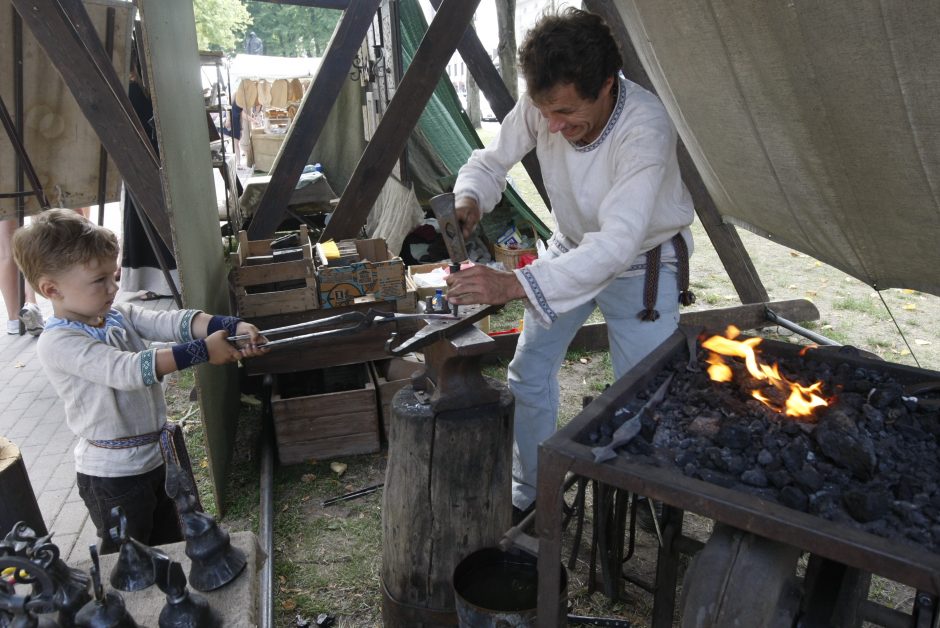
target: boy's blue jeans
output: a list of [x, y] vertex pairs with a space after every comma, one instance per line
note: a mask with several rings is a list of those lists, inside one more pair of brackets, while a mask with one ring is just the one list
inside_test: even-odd
[[597, 306], [601, 311], [607, 323], [610, 352], [615, 379], [619, 379], [675, 331], [679, 321], [677, 280], [674, 266], [666, 265], [660, 267], [660, 278], [656, 306], [660, 318], [653, 322], [639, 320], [638, 314], [643, 308], [644, 276], [617, 278], [591, 302], [563, 314], [547, 329], [535, 322], [527, 312], [515, 354], [508, 371], [508, 385], [515, 397], [512, 502], [517, 508], [526, 509], [535, 499], [538, 445], [555, 433], [559, 402], [558, 373], [572, 339]]
[[109, 529], [117, 523], [112, 521], [110, 514], [112, 508], [118, 505], [122, 506], [127, 519], [127, 534], [146, 545], [154, 546], [183, 540], [174, 502], [165, 493], [165, 464], [156, 469], [140, 475], [120, 477], [100, 477], [76, 473], [79, 493], [85, 503], [100, 540], [99, 550], [102, 554], [113, 553], [119, 549], [119, 545], [110, 539]]

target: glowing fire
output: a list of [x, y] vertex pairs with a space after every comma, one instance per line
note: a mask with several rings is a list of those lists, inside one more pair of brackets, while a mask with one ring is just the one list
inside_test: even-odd
[[710, 352], [706, 361], [709, 363], [708, 374], [712, 380], [720, 382], [732, 381], [733, 372], [723, 356], [743, 358], [748, 372], [757, 380], [767, 382], [788, 396], [783, 405], [775, 404], [758, 390], [751, 391], [752, 396], [774, 410], [792, 417], [812, 417], [815, 408], [828, 405], [827, 401], [820, 396], [822, 383], [817, 382], [808, 387], [788, 380], [780, 374], [777, 365], [769, 365], [759, 361], [756, 349], [762, 339], [758, 338], [749, 338], [742, 341], [735, 340], [741, 332], [732, 324], [726, 331], [727, 337], [713, 336], [703, 342], [702, 346]]

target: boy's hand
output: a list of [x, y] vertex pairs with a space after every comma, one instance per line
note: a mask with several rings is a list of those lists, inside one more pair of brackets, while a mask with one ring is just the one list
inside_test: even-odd
[[262, 346], [269, 341], [260, 333], [255, 325], [240, 320], [236, 328], [236, 335], [248, 335], [249, 339], [245, 341], [240, 341], [235, 344], [240, 351], [243, 357], [255, 357], [266, 353], [270, 350]]
[[234, 362], [238, 362], [242, 356], [242, 352], [228, 341], [228, 332], [224, 330], [219, 330], [206, 337], [205, 340], [209, 355], [209, 363], [215, 365], [221, 365]]

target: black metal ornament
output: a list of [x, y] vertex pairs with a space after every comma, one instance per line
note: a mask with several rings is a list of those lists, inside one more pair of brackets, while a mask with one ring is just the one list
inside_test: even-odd
[[194, 489], [187, 475], [178, 464], [167, 462], [166, 492], [175, 502], [186, 542], [185, 554], [192, 560], [189, 575], [189, 583], [196, 590], [206, 592], [220, 588], [236, 578], [247, 564], [246, 556], [241, 550], [231, 545], [230, 535], [207, 513], [196, 510], [197, 501], [194, 495]]
[[118, 556], [110, 573], [109, 580], [112, 587], [120, 591], [131, 592], [145, 589], [155, 583], [155, 576], [152, 549], [127, 534], [127, 518], [121, 506], [115, 506], [111, 511], [110, 515], [114, 526], [110, 528], [109, 533], [113, 541], [120, 544]]
[[159, 628], [214, 628], [222, 625], [204, 596], [189, 591], [182, 566], [165, 555], [158, 555], [153, 558], [157, 585], [166, 595], [166, 603], [161, 611], [158, 622]]
[[[66, 628], [73, 626], [74, 615], [91, 597], [88, 590], [90, 579], [82, 571], [70, 568], [61, 560], [59, 549], [51, 540], [52, 534], [38, 538], [33, 530], [24, 522], [17, 522], [0, 543], [0, 572], [9, 572], [0, 585], [0, 626], [34, 626], [57, 625]], [[32, 584], [32, 590], [28, 596], [16, 596], [15, 584]], [[58, 623], [47, 617], [36, 617], [34, 613], [50, 613], [58, 611]], [[14, 568], [10, 563], [12, 558], [20, 567]]]
[[138, 625], [127, 610], [122, 596], [114, 591], [105, 592], [101, 582], [99, 558], [96, 545], [92, 544], [89, 548], [92, 560], [91, 574], [94, 593], [94, 599], [85, 604], [79, 611], [75, 618], [75, 625], [81, 628], [137, 628]]

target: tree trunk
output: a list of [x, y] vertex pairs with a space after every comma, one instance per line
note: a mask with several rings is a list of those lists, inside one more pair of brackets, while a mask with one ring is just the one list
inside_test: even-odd
[[480, 90], [469, 69], [466, 70], [467, 102], [467, 113], [472, 124], [473, 128], [477, 129], [481, 128]]
[[517, 48], [515, 34], [515, 14], [516, 0], [496, 0], [495, 4], [497, 10], [499, 41], [498, 45], [499, 67], [500, 74], [507, 88], [513, 99], [518, 100]]

